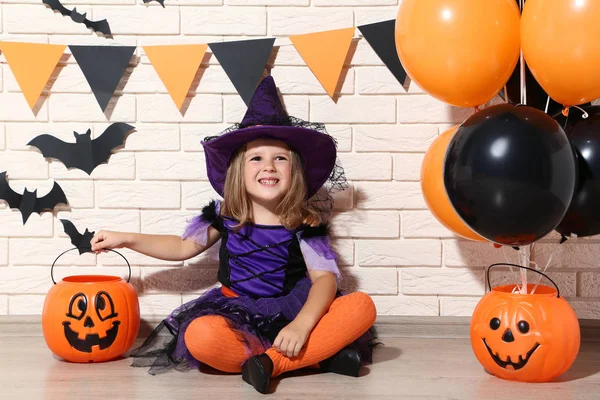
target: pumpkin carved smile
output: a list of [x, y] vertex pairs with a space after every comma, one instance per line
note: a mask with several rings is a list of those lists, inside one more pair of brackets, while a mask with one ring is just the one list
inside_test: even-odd
[[497, 365], [501, 367], [506, 369], [509, 365], [513, 367], [514, 370], [518, 370], [522, 368], [526, 365], [529, 360], [531, 356], [540, 345], [539, 343], [536, 343], [531, 350], [529, 350], [526, 354], [524, 359], [522, 355], [519, 355], [519, 360], [516, 362], [512, 361], [510, 356], [508, 356], [506, 361], [502, 360], [497, 352], [495, 354], [487, 343], [484, 337], [483, 342], [490, 355]]
[[68, 321], [63, 322], [65, 336], [70, 345], [80, 352], [92, 353], [92, 347], [97, 345], [101, 351], [111, 346], [117, 337], [120, 321], [114, 321], [111, 328], [106, 331], [106, 336], [101, 338], [97, 333], [86, 335], [85, 339], [79, 339], [78, 334], [70, 328], [71, 323]]
[[[42, 315], [42, 325], [45, 341], [52, 353], [66, 361], [83, 363], [107, 361], [117, 359], [127, 352], [134, 342], [137, 335], [140, 323], [139, 303], [135, 289], [129, 282], [131, 275], [130, 263], [118, 252], [110, 250], [123, 258], [129, 268], [129, 276], [126, 281], [117, 276], [91, 275], [78, 275], [65, 277], [58, 283], [54, 280], [53, 271], [57, 258], [51, 268], [51, 277], [54, 284], [47, 294]], [[76, 247], [61, 253], [61, 255], [81, 248]]]
[[[486, 279], [489, 290], [481, 299], [473, 312], [470, 327], [471, 345], [477, 359], [488, 373], [503, 379], [525, 382], [549, 382], [566, 371], [573, 363], [579, 350], [580, 342], [580, 332], [578, 319], [574, 310], [560, 294], [559, 288], [551, 278], [536, 269], [508, 263], [495, 263], [486, 270]], [[508, 266], [540, 274], [552, 283], [553, 287], [530, 282], [526, 287], [509, 284], [492, 288], [489, 273], [494, 266]]]

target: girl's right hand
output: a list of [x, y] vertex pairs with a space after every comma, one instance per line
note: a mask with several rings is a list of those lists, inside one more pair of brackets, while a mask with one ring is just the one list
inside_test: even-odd
[[105, 252], [109, 249], [126, 247], [128, 235], [124, 232], [104, 231], [101, 230], [94, 235], [90, 242], [92, 251], [97, 252]]

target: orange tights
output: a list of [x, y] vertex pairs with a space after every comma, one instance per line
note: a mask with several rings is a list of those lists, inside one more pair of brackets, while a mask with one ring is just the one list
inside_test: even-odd
[[[273, 376], [289, 371], [311, 366], [330, 357], [357, 339], [373, 325], [376, 315], [376, 310], [373, 302], [369, 296], [360, 292], [355, 292], [350, 294], [336, 298], [331, 305], [328, 311], [321, 319], [314, 328], [298, 356], [290, 358], [281, 354], [272, 348], [266, 350], [267, 355], [272, 359], [274, 365]], [[247, 348], [240, 340], [238, 336], [229, 326], [226, 319], [220, 316], [211, 315], [198, 318], [191, 322], [186, 331], [184, 339], [187, 347], [190, 352], [197, 360], [214, 368], [225, 372], [240, 373], [243, 362], [250, 356], [265, 352], [256, 339], [256, 343], [250, 343], [256, 354], [248, 354]]]

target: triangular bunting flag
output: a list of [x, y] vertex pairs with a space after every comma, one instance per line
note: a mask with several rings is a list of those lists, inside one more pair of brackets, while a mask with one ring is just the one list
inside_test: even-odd
[[209, 44], [211, 50], [219, 62], [243, 100], [248, 105], [265, 68], [265, 65], [270, 55], [275, 39], [275, 38], [248, 40], [228, 42], [219, 42]]
[[330, 96], [333, 97], [341, 72], [355, 32], [355, 27], [343, 29], [292, 36], [289, 38], [310, 69]]
[[73, 55], [90, 86], [92, 91], [98, 102], [103, 112], [104, 112], [114, 92], [125, 72], [127, 66], [136, 48], [135, 46], [96, 46], [70, 45], [69, 47]]
[[29, 105], [33, 109], [39, 97], [56, 67], [67, 45], [56, 45], [32, 43], [8, 42], [0, 42], [0, 49], [4, 55], [14, 75], [17, 82]]
[[194, 44], [190, 45], [172, 45], [150, 46], [143, 46], [144, 51], [170, 94], [178, 109], [181, 109], [191, 85], [197, 72], [208, 47], [208, 44]]
[[404, 85], [407, 75], [401, 63], [396, 49], [395, 38], [395, 19], [386, 21], [364, 25], [358, 27], [364, 37], [375, 52], [400, 83]]

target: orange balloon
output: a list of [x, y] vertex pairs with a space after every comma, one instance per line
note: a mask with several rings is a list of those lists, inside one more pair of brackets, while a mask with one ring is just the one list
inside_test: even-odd
[[567, 106], [585, 103], [600, 97], [600, 76], [597, 71], [600, 58], [600, 1], [594, 0], [529, 0], [525, 2], [521, 23], [521, 38], [524, 57], [534, 76], [543, 89], [556, 101]]
[[421, 187], [426, 204], [432, 213], [440, 223], [456, 234], [464, 238], [476, 241], [486, 241], [486, 239], [480, 236], [469, 228], [460, 218], [452, 206], [445, 189], [443, 177], [443, 169], [445, 156], [448, 145], [459, 126], [458, 124], [438, 136], [430, 146], [423, 160], [421, 170]]
[[505, 85], [517, 64], [520, 52], [519, 26], [520, 12], [515, 0], [404, 0], [398, 10], [395, 32], [397, 52], [407, 73], [414, 82], [433, 97], [455, 106], [470, 107], [482, 105], [496, 95]]

